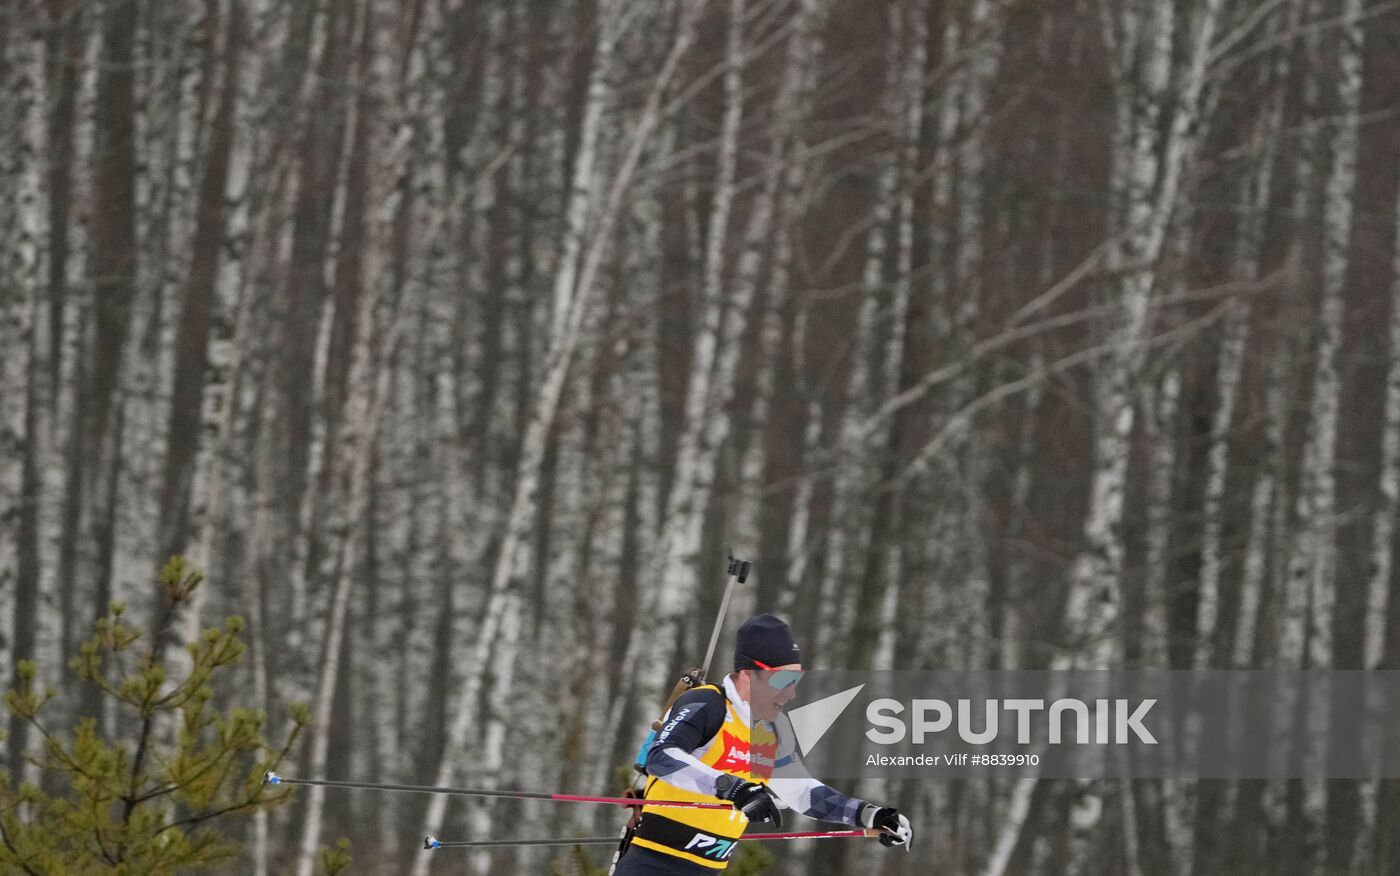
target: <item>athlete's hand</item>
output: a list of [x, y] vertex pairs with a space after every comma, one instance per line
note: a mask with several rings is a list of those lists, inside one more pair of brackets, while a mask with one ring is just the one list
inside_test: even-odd
[[735, 808], [743, 812], [750, 822], [771, 822], [775, 828], [782, 828], [782, 815], [773, 792], [765, 784], [749, 782], [732, 776], [726, 776], [730, 781], [726, 782], [721, 778], [716, 795], [720, 799], [730, 801]]
[[912, 842], [912, 830], [909, 820], [892, 807], [881, 807], [867, 803], [862, 809], [860, 815], [860, 823], [863, 828], [882, 830], [878, 840], [886, 847], [903, 847], [908, 849]]

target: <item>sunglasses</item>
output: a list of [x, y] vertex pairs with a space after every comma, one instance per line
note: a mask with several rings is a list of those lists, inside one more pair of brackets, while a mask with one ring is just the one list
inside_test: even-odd
[[753, 658], [749, 658], [755, 664], [763, 670], [771, 673], [766, 680], [767, 684], [774, 689], [781, 690], [796, 686], [804, 674], [803, 670], [789, 670], [777, 669]]

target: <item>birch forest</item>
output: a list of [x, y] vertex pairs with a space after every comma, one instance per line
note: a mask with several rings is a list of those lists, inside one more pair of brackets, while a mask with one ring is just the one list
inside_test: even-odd
[[[727, 551], [755, 562], [737, 591], [715, 667], [723, 666], [738, 618], [773, 610], [792, 623], [809, 668], [1400, 668], [1400, 146], [1400, 3], [1368, 0], [8, 0], [0, 8], [0, 688], [32, 658], [68, 725], [87, 715], [112, 734], [120, 723], [67, 666], [112, 601], [138, 620], [163, 612], [156, 571], [177, 553], [208, 575], [168, 635], [185, 642], [232, 614], [246, 619], [249, 650], [227, 695], [282, 727], [290, 702], [308, 703], [313, 718], [285, 770], [302, 777], [613, 795], [675, 677], [702, 658], [724, 587]], [[863, 842], [771, 844], [748, 871], [772, 874], [1315, 874], [1400, 872], [1400, 782], [985, 780], [851, 783], [841, 790], [899, 805], [915, 825], [912, 855]], [[300, 788], [292, 803], [230, 824], [242, 851], [222, 873], [312, 876], [317, 848], [350, 837], [354, 874], [597, 874], [612, 849], [421, 850], [424, 833], [458, 839], [612, 835], [626, 818], [621, 808]], [[42, 740], [9, 717], [3, 752], [15, 781]]]

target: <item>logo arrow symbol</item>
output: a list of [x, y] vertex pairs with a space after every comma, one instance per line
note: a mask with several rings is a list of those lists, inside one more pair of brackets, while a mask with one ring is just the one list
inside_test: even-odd
[[801, 753], [805, 756], [820, 740], [865, 686], [863, 684], [802, 706], [786, 713], [792, 725]]

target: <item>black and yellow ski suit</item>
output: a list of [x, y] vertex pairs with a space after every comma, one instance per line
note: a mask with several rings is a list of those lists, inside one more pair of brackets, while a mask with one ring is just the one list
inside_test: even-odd
[[[785, 734], [768, 722], [751, 720], [747, 703], [740, 697], [730, 677], [721, 686], [707, 685], [695, 688], [679, 698], [667, 715], [647, 758], [646, 799], [715, 802], [719, 788], [735, 780], [767, 783], [782, 806], [821, 821], [855, 825], [864, 802], [842, 793], [810, 777], [773, 778], [774, 766], [789, 766], [798, 757], [789, 732]], [[644, 806], [635, 836], [615, 871], [616, 876], [669, 876], [725, 870], [749, 822], [738, 810], [687, 809]]]

